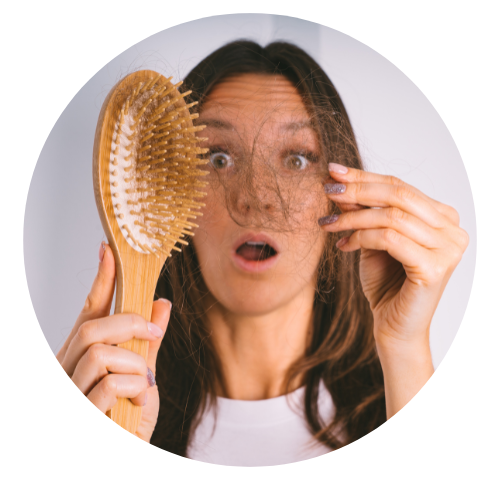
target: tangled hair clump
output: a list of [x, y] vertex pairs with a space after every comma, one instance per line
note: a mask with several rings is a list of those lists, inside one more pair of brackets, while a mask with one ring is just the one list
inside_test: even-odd
[[[311, 431], [318, 439], [334, 450], [358, 439], [381, 425], [386, 419], [383, 378], [373, 336], [373, 318], [367, 301], [362, 292], [358, 272], [359, 252], [338, 255], [335, 245], [337, 235], [329, 233], [318, 269], [312, 335], [305, 357], [292, 366], [288, 376], [288, 386], [296, 377], [303, 378], [306, 388], [304, 411]], [[170, 452], [185, 456], [191, 432], [204, 409], [216, 399], [216, 385], [222, 383], [220, 363], [210, 339], [210, 334], [204, 321], [203, 300], [206, 290], [194, 249], [191, 243], [179, 254], [168, 259], [156, 290], [157, 296], [171, 299], [173, 304], [170, 323], [157, 359], [157, 381], [160, 397], [160, 413], [151, 443]], [[321, 152], [319, 174], [299, 186], [306, 189], [308, 181], [321, 181], [328, 173], [328, 162], [334, 162], [361, 169], [362, 164], [349, 118], [340, 97], [328, 76], [306, 52], [289, 43], [275, 42], [263, 47], [251, 41], [235, 41], [220, 48], [201, 61], [185, 78], [183, 88], [192, 91], [191, 100], [199, 102], [197, 108], [202, 110], [205, 99], [215, 85], [226, 79], [246, 73], [285, 76], [301, 95], [318, 136]], [[264, 225], [295, 232], [299, 227], [294, 221], [294, 204], [289, 193], [297, 190], [296, 178], [284, 184], [278, 173], [270, 170], [265, 182], [280, 207]], [[336, 415], [331, 424], [320, 417], [318, 410], [318, 393], [321, 379], [335, 402]], [[247, 195], [255, 195], [255, 172], [250, 161], [242, 161], [239, 186], [248, 190]], [[240, 221], [231, 211], [231, 191], [220, 178], [225, 196], [225, 205], [235, 221]], [[337, 208], [331, 203], [331, 214]]]

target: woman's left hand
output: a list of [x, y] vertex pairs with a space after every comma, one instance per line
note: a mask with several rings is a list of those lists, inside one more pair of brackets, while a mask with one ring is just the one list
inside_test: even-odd
[[355, 231], [351, 235], [341, 238], [336, 246], [344, 252], [350, 252], [361, 249], [360, 270], [361, 284], [374, 316], [374, 337], [384, 366], [387, 356], [400, 354], [405, 351], [421, 351], [424, 346], [428, 349], [430, 323], [450, 276], [459, 262], [468, 244], [468, 235], [459, 225], [459, 216], [455, 209], [430, 198], [415, 188], [394, 177], [371, 173], [330, 163], [330, 174], [336, 183], [325, 184], [325, 192], [341, 209], [342, 214], [322, 218], [319, 222], [327, 232]]

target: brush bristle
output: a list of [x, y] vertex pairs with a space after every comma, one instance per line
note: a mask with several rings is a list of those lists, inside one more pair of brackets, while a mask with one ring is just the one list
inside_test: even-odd
[[199, 190], [207, 184], [199, 179], [208, 173], [197, 167], [209, 162], [196, 156], [207, 152], [195, 144], [204, 139], [195, 137], [196, 132], [203, 130], [205, 126], [192, 126], [192, 120], [199, 116], [188, 112], [197, 102], [185, 105], [181, 99], [192, 92], [179, 93], [178, 88], [182, 82], [172, 86], [169, 79], [165, 82], [159, 82], [161, 75], [157, 77], [130, 87], [126, 95], [122, 96], [123, 101], [112, 138], [110, 160], [110, 186], [115, 216], [122, 232], [130, 245], [138, 252], [156, 254], [161, 253], [169, 255], [171, 250], [181, 251], [175, 243], [188, 244], [183, 238], [187, 235], [193, 235], [191, 229], [198, 226], [191, 221], [202, 214], [197, 210], [205, 205], [196, 199], [206, 194]]

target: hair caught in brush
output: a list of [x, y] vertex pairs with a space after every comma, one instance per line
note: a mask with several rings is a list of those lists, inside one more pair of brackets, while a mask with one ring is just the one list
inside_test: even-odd
[[[282, 75], [294, 85], [301, 94], [319, 140], [321, 154], [313, 160], [319, 164], [313, 175], [284, 175], [265, 160], [265, 155], [252, 155], [248, 152], [238, 157], [237, 182], [218, 174], [210, 187], [217, 192], [232, 218], [239, 225], [309, 236], [315, 232], [303, 232], [295, 219], [301, 193], [310, 192], [309, 186], [328, 177], [328, 163], [333, 162], [360, 169], [362, 165], [355, 138], [346, 110], [332, 82], [321, 68], [306, 52], [289, 43], [275, 42], [263, 47], [251, 41], [236, 41], [222, 47], [200, 62], [184, 79], [183, 89], [193, 91], [189, 101], [198, 101], [197, 109], [203, 108], [204, 100], [216, 84], [227, 78], [245, 73]], [[382, 424], [386, 419], [383, 377], [373, 338], [373, 319], [368, 303], [363, 294], [358, 274], [359, 252], [338, 255], [335, 244], [339, 237], [329, 233], [318, 269], [312, 338], [305, 356], [292, 367], [288, 376], [288, 384], [299, 375], [304, 375], [306, 388], [304, 411], [310, 430], [317, 439], [334, 450], [362, 437]], [[215, 388], [217, 382], [222, 382], [220, 365], [204, 320], [202, 299], [205, 288], [193, 245], [188, 245], [166, 262], [165, 271], [158, 283], [156, 295], [173, 300], [170, 324], [158, 356], [156, 377], [160, 396], [159, 418], [151, 443], [170, 452], [185, 456], [191, 432], [204, 409], [216, 399]], [[332, 397], [336, 412], [332, 424], [321, 418], [318, 411], [318, 392], [321, 378]], [[252, 217], [250, 226], [247, 218], [242, 218], [234, 207], [234, 188], [236, 184], [250, 198], [259, 214]], [[262, 207], [263, 187], [266, 194], [278, 208], [271, 212]], [[331, 202], [331, 213], [336, 213], [336, 207]]]

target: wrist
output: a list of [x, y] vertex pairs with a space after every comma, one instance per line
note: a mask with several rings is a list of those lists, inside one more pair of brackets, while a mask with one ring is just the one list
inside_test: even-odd
[[387, 346], [380, 348], [377, 344], [377, 349], [384, 375], [386, 375], [390, 372], [397, 372], [403, 374], [420, 376], [424, 374], [432, 375], [434, 370], [432, 361], [432, 357], [429, 344], [422, 343], [422, 344], [401, 345], [396, 348], [388, 348]]
[[406, 370], [414, 372], [418, 370], [428, 371], [432, 368], [433, 372], [432, 357], [429, 342], [424, 339], [417, 341], [416, 339], [411, 342], [399, 342], [395, 343], [389, 342], [380, 343], [376, 342], [376, 346], [380, 361], [384, 372], [388, 370], [397, 370], [401, 371]]
[[391, 335], [375, 334], [375, 342], [378, 354], [381, 360], [384, 359], [397, 358], [401, 360], [405, 359], [410, 360], [424, 356], [425, 357], [430, 356], [430, 352], [429, 331], [417, 335], [414, 333], [409, 339], [401, 338], [397, 338]]

